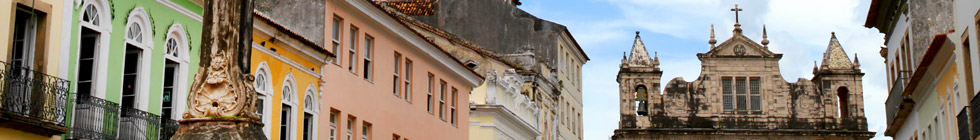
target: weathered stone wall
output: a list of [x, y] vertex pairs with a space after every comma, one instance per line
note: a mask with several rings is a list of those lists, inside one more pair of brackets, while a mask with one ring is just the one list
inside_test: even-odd
[[324, 13], [325, 9], [324, 0], [254, 0], [255, 10], [256, 10], [264, 14], [278, 23], [321, 46], [324, 46], [324, 35], [325, 17]]
[[937, 34], [947, 33], [954, 28], [953, 9], [953, 0], [911, 0], [909, 3], [911, 17], [919, 17], [917, 18], [909, 18], [911, 31], [909, 31], [915, 63], [919, 63], [921, 61], [933, 38]]
[[428, 16], [420, 15], [412, 16], [418, 20], [437, 27], [474, 43], [499, 54], [508, 54], [513, 53], [521, 47], [528, 46], [534, 48], [535, 54], [539, 56], [550, 66], [556, 66], [555, 62], [558, 57], [557, 53], [559, 44], [559, 38], [566, 28], [565, 26], [538, 18], [510, 4], [494, 0], [440, 0], [436, 5], [437, 9], [434, 14]]

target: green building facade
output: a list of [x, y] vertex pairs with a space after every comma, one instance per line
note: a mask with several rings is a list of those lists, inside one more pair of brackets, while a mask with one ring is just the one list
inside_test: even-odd
[[68, 79], [71, 87], [70, 93], [74, 93], [74, 106], [70, 108], [70, 132], [66, 138], [97, 139], [104, 137], [124, 139], [134, 138], [145, 139], [155, 139], [159, 137], [169, 137], [176, 128], [176, 120], [180, 118], [186, 107], [186, 97], [194, 75], [198, 68], [198, 57], [201, 45], [202, 9], [200, 0], [68, 0], [72, 5], [72, 17], [70, 21], [70, 48], [67, 54]]

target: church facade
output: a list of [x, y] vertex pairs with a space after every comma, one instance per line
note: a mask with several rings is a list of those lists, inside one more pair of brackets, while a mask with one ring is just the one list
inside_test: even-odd
[[820, 63], [815, 62], [813, 70], [814, 77], [810, 79], [799, 78], [794, 82], [788, 82], [781, 75], [778, 62], [784, 54], [772, 52], [768, 48], [769, 41], [763, 26], [763, 40], [757, 43], [742, 34], [741, 24], [735, 23], [733, 36], [717, 45], [712, 27], [709, 52], [697, 54], [702, 66], [700, 76], [692, 81], [686, 81], [680, 77], [674, 78], [662, 86], [661, 79], [662, 72], [656, 54], [651, 58], [637, 32], [633, 47], [629, 56], [624, 56], [618, 75], [621, 120], [611, 139], [618, 140], [645, 139], [859, 139], [866, 140], [875, 134], [867, 130], [867, 123], [864, 113], [862, 86], [862, 78], [864, 74], [856, 57], [851, 61], [832, 32], [828, 47]]

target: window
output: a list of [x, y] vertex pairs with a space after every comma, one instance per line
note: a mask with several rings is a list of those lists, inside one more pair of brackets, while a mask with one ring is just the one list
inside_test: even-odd
[[94, 88], [98, 76], [97, 73], [99, 67], [97, 66], [99, 53], [99, 49], [103, 45], [102, 38], [108, 36], [103, 27], [112, 25], [101, 24], [103, 23], [112, 24], [105, 21], [102, 15], [107, 15], [107, 13], [99, 8], [102, 7], [102, 3], [96, 2], [87, 2], [84, 3], [87, 5], [82, 14], [82, 20], [79, 25], [81, 26], [80, 37], [78, 52], [77, 72], [76, 76], [77, 80], [76, 91], [78, 95], [92, 95], [92, 93], [97, 93], [98, 88]]
[[336, 140], [337, 131], [338, 117], [339, 112], [335, 111], [331, 111], [330, 116], [330, 120], [329, 136], [329, 140]]
[[[966, 81], [966, 85], [973, 85], [973, 78], [972, 61], [970, 47], [969, 34], [968, 32], [964, 32], [962, 36], [962, 41], [963, 39], [962, 46], [963, 50], [962, 51], [962, 56], [964, 57], [963, 66], [965, 77], [972, 77], [963, 79]], [[973, 86], [966, 86], [967, 90], [968, 91], [972, 92], [973, 90]]]
[[350, 31], [350, 40], [349, 44], [350, 44], [348, 57], [349, 63], [349, 65], [348, 70], [356, 75], [357, 69], [357, 54], [358, 46], [357, 48], [358, 29], [357, 27], [351, 26]]
[[137, 7], [130, 12], [126, 28], [125, 43], [125, 49], [124, 53], [122, 74], [123, 78], [122, 85], [122, 96], [121, 107], [126, 108], [144, 109], [147, 98], [146, 94], [150, 91], [146, 87], [148, 84], [149, 68], [148, 70], [149, 59], [147, 54], [151, 54], [152, 46], [152, 34], [151, 30], [146, 30], [151, 27], [145, 12], [142, 7]]
[[433, 112], [433, 89], [434, 75], [430, 73], [428, 75], [428, 84], [427, 89], [428, 87], [427, 98], [427, 110], [431, 115]]
[[362, 125], [362, 140], [370, 140], [371, 138], [370, 139], [371, 128], [371, 124], [367, 122], [363, 122]]
[[141, 66], [140, 61], [140, 56], [142, 53], [142, 49], [139, 48], [128, 43], [127, 45], [124, 57], [123, 80], [122, 102], [121, 107], [124, 108], [133, 108], [137, 107], [137, 96], [138, 90], [137, 88], [140, 81], [138, 81], [139, 71]]
[[261, 121], [265, 124], [262, 128], [267, 137], [271, 138], [272, 134], [270, 129], [275, 126], [272, 125], [272, 121], [270, 116], [272, 113], [266, 111], [273, 111], [268, 107], [273, 107], [268, 97], [270, 93], [272, 93], [270, 86], [272, 85], [269, 76], [270, 75], [269, 70], [268, 64], [265, 62], [260, 62], [255, 71], [255, 81], [253, 82], [253, 86], [258, 96], [256, 107], [256, 112], [259, 116]]
[[356, 118], [352, 116], [348, 116], [347, 127], [347, 140], [354, 140], [354, 128]]
[[[761, 81], [759, 77], [735, 77], [728, 76], [722, 77], [723, 99], [724, 111], [761, 111], [762, 106], [761, 99]], [[762, 113], [760, 112], [751, 112], [754, 113]]]
[[761, 82], [759, 77], [752, 77], [749, 82], [750, 88], [750, 92], [751, 110], [754, 111], [761, 111], [762, 106], [761, 105], [761, 96], [760, 91], [761, 93], [760, 82]]
[[333, 53], [337, 55], [336, 58], [339, 60], [334, 61], [334, 65], [335, 64], [339, 65], [341, 56], [339, 55], [343, 54], [339, 52], [341, 48], [340, 39], [341, 41], [341, 32], [343, 19], [337, 16], [334, 16], [333, 20], [332, 41], [332, 47]]
[[412, 72], [412, 62], [410, 59], [406, 58], [405, 61], [405, 72], [401, 75], [404, 75], [404, 86], [405, 100], [411, 103], [413, 101], [411, 100], [412, 94], [412, 88], [411, 84]]
[[452, 87], [451, 90], [451, 96], [450, 101], [451, 99], [450, 118], [451, 121], [450, 121], [453, 126], [457, 126], [457, 102], [458, 90], [454, 87]]
[[367, 80], [371, 81], [372, 79], [373, 68], [372, 65], [372, 59], [374, 44], [374, 38], [368, 35], [365, 35], [365, 43], [364, 48], [365, 46], [364, 53], [364, 76], [365, 80]]
[[646, 116], [647, 114], [647, 97], [648, 93], [646, 87], [643, 85], [639, 85], [636, 89], [634, 93], [635, 99], [635, 109], [638, 116]]
[[181, 111], [175, 108], [176, 101], [182, 101], [187, 100], [180, 97], [187, 97], [181, 85], [186, 85], [185, 69], [187, 63], [188, 63], [186, 54], [185, 54], [187, 46], [186, 35], [183, 27], [179, 24], [173, 24], [169, 29], [165, 45], [164, 76], [162, 106], [161, 117], [167, 119], [161, 119], [161, 121], [168, 119], [176, 119], [180, 116], [173, 112]]
[[440, 91], [439, 110], [439, 118], [443, 120], [443, 121], [447, 120], [445, 119], [446, 115], [445, 113], [446, 101], [446, 88], [447, 84], [445, 81], [441, 80], [440, 81]]
[[847, 118], [850, 116], [849, 107], [850, 109], [849, 100], [849, 90], [845, 87], [839, 87], [837, 90], [838, 100], [839, 106], [840, 118]]
[[[305, 140], [311, 140], [315, 139], [315, 130], [317, 124], [316, 119], [314, 115], [317, 114], [316, 109], [317, 101], [314, 97], [316, 92], [312, 88], [308, 88], [306, 92], [306, 96], [304, 102], [304, 114], [303, 121], [304, 125], [303, 138]], [[309, 87], [313, 87], [311, 84]]]
[[393, 82], [393, 86], [392, 91], [393, 89], [393, 93], [396, 97], [400, 97], [401, 96], [399, 92], [400, 88], [399, 86], [401, 82], [400, 77], [400, 73], [399, 73], [401, 70], [400, 64], [401, 66], [401, 54], [400, 54], [396, 52], [394, 55], [394, 67]]
[[392, 140], [399, 140], [402, 138], [397, 134], [393, 134]]
[[292, 136], [296, 134], [293, 129], [294, 121], [293, 111], [293, 107], [296, 106], [294, 102], [295, 100], [295, 83], [294, 79], [291, 74], [287, 74], [286, 79], [283, 84], [283, 87], [281, 93], [282, 102], [281, 109], [280, 135], [280, 139], [292, 139]]
[[730, 111], [734, 110], [733, 105], [733, 99], [732, 90], [733, 92], [732, 83], [732, 77], [723, 77], [721, 81], [721, 83], [723, 90], [723, 101], [724, 111]]

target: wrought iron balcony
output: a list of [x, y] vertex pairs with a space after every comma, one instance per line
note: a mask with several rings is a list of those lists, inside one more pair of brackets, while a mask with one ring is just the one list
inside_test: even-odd
[[914, 104], [914, 100], [910, 97], [903, 94], [906, 84], [905, 78], [899, 78], [894, 81], [888, 97], [886, 103], [886, 115], [887, 123], [891, 124], [898, 119], [898, 121], [903, 121]]
[[66, 109], [68, 85], [69, 81], [27, 68], [13, 65], [0, 61], [0, 120], [5, 120], [0, 123], [0, 127], [9, 126], [18, 126], [18, 129], [25, 125], [35, 126], [23, 131], [44, 135], [64, 134], [68, 129], [65, 125], [66, 119]]
[[121, 139], [125, 140], [170, 139], [175, 133], [178, 126], [177, 121], [167, 118], [162, 118], [158, 115], [133, 108], [121, 108], [118, 104], [95, 97], [84, 95], [79, 95], [75, 111], [74, 122], [70, 139], [89, 139], [100, 140]]
[[119, 113], [119, 104], [87, 95], [77, 95], [76, 104], [74, 110], [73, 121], [73, 125], [71, 129], [70, 138], [75, 139], [108, 140], [115, 139], [118, 133]]

